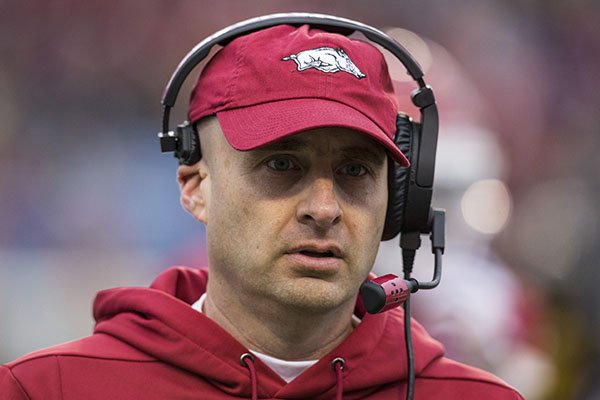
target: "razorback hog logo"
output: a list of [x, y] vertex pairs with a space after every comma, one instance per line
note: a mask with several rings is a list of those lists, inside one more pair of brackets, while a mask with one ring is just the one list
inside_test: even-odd
[[298, 53], [283, 58], [284, 61], [292, 60], [296, 62], [298, 71], [303, 71], [307, 69], [314, 68], [323, 72], [330, 73], [334, 73], [339, 71], [343, 71], [351, 74], [360, 79], [367, 77], [356, 66], [342, 48], [335, 49], [330, 47], [321, 47], [315, 49], [305, 50]]

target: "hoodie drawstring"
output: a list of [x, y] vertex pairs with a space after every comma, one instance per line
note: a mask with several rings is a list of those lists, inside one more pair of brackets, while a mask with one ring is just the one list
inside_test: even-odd
[[342, 372], [345, 366], [345, 360], [340, 357], [336, 357], [332, 362], [332, 366], [336, 374], [336, 400], [343, 400], [343, 389]]
[[255, 367], [253, 363], [254, 361], [254, 356], [249, 353], [244, 353], [240, 358], [240, 363], [249, 370], [252, 390], [251, 395], [251, 400], [257, 400], [257, 379]]

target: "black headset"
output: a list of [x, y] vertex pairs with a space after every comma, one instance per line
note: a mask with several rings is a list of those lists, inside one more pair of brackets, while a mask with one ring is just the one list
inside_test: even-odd
[[420, 110], [421, 117], [419, 124], [404, 114], [398, 114], [396, 123], [397, 127], [394, 141], [410, 162], [411, 167], [403, 167], [390, 160], [389, 164], [388, 181], [389, 194], [387, 211], [382, 240], [390, 240], [400, 233], [427, 234], [432, 231], [433, 215], [431, 204], [438, 133], [438, 113], [432, 89], [424, 82], [421, 68], [412, 56], [395, 40], [381, 31], [362, 23], [343, 18], [319, 14], [305, 13], [286, 13], [269, 15], [250, 19], [227, 27], [206, 38], [195, 46], [181, 61], [172, 75], [164, 91], [162, 99], [163, 110], [162, 131], [159, 135], [162, 152], [174, 152], [180, 164], [191, 165], [200, 160], [201, 154], [198, 135], [193, 125], [185, 122], [174, 131], [169, 130], [170, 111], [175, 103], [182, 84], [194, 68], [206, 58], [213, 46], [218, 45], [224, 46], [236, 38], [256, 31], [283, 24], [298, 26], [306, 24], [326, 31], [348, 35], [357, 32], [391, 52], [404, 66], [418, 86], [411, 94], [412, 101]]

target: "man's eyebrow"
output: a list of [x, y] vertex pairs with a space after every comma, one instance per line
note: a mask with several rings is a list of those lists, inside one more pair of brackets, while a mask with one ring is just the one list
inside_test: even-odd
[[356, 147], [352, 147], [344, 148], [340, 152], [344, 158], [362, 160], [378, 167], [382, 166], [384, 164], [386, 152], [383, 149], [379, 151], [366, 146], [364, 147]]

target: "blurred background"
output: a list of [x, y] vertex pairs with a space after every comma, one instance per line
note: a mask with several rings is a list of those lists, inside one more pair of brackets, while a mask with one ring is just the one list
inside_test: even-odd
[[[96, 291], [113, 286], [147, 286], [158, 273], [173, 264], [205, 266], [204, 229], [179, 207], [174, 158], [159, 153], [160, 101], [162, 90], [178, 62], [197, 42], [220, 28], [247, 18], [275, 12], [304, 11], [327, 13], [358, 20], [385, 30], [415, 54], [438, 98], [441, 121], [435, 205], [447, 209], [447, 243], [442, 284], [436, 291], [419, 293], [413, 300], [414, 314], [434, 336], [443, 341], [450, 356], [492, 371], [523, 392], [528, 399], [600, 399], [600, 280], [595, 261], [600, 258], [600, 156], [600, 3], [591, 1], [494, 0], [408, 1], [241, 1], [159, 0], [106, 2], [69, 0], [35, 1], [0, 0], [0, 357], [0, 364], [36, 349], [90, 334], [93, 327], [91, 305]], [[416, 119], [420, 118], [407, 96], [414, 87], [400, 65], [389, 59], [401, 107]], [[374, 269], [379, 273], [400, 272], [400, 252], [395, 241], [383, 243]], [[419, 279], [430, 278], [432, 258], [425, 240], [414, 270]], [[182, 91], [173, 121], [183, 120], [191, 79]]]

